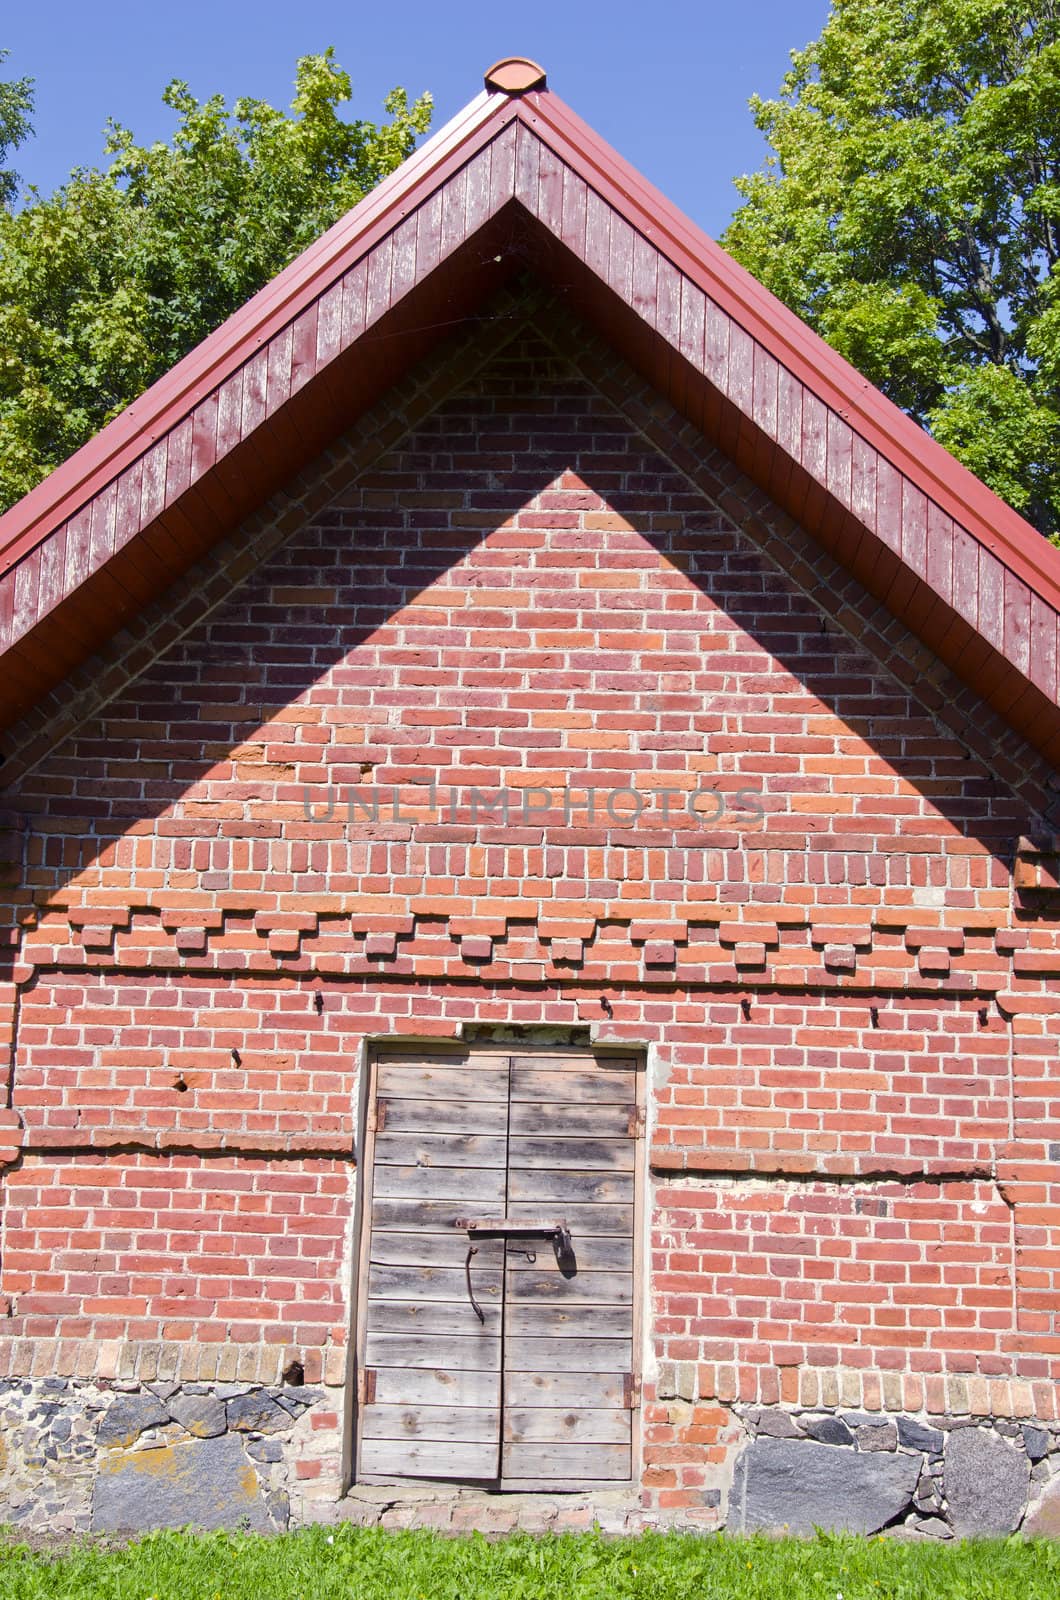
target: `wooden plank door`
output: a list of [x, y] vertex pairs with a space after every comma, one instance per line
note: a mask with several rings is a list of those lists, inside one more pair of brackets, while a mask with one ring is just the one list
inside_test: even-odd
[[551, 1212], [564, 1215], [571, 1233], [572, 1255], [565, 1259], [547, 1245], [510, 1238], [505, 1262], [502, 1484], [511, 1489], [578, 1487], [631, 1479], [634, 1390], [634, 1285], [635, 1165], [640, 1112], [636, 1063], [581, 1056], [526, 1054], [511, 1059], [508, 1170], [508, 1214], [514, 1218]]
[[363, 1480], [421, 1477], [495, 1483], [499, 1476], [503, 1240], [483, 1240], [474, 1259], [475, 1292], [486, 1318], [481, 1324], [467, 1295], [465, 1268], [468, 1237], [454, 1228], [455, 1218], [470, 1208], [500, 1214], [505, 1206], [509, 1067], [508, 1057], [419, 1053], [413, 1058], [382, 1056], [375, 1068], [371, 1205], [360, 1425], [359, 1470]]
[[[631, 1480], [637, 1319], [634, 1254], [641, 1073], [634, 1058], [609, 1061], [580, 1051], [525, 1053], [381, 1055], [376, 1065], [372, 1105], [371, 1192], [368, 1213], [358, 1463], [362, 1482], [418, 1477], [474, 1482], [507, 1489], [572, 1488]], [[549, 1240], [516, 1234], [476, 1239], [470, 1278], [485, 1321], [480, 1322], [468, 1293], [468, 1233], [454, 1224], [466, 1216], [528, 1220], [563, 1216], [571, 1233], [572, 1254], [558, 1254]]]

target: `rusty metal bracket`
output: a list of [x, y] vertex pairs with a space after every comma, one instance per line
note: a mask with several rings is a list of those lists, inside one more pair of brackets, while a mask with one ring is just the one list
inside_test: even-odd
[[466, 1230], [469, 1234], [501, 1236], [517, 1235], [522, 1236], [552, 1236], [559, 1230], [567, 1231], [565, 1218], [535, 1219], [457, 1217], [453, 1224], [457, 1229]]

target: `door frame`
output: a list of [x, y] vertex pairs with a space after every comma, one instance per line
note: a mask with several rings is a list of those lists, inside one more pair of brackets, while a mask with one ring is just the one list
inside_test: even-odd
[[[354, 1253], [355, 1269], [351, 1311], [353, 1359], [352, 1364], [349, 1485], [359, 1484], [362, 1410], [369, 1397], [366, 1392], [367, 1291], [371, 1244], [378, 1070], [381, 1062], [402, 1057], [431, 1056], [466, 1057], [481, 1054], [581, 1055], [592, 1058], [630, 1058], [634, 1059], [637, 1119], [634, 1132], [632, 1256], [632, 1313], [631, 1478], [598, 1484], [600, 1490], [636, 1489], [641, 1478], [643, 1352], [645, 1332], [646, 1296], [644, 1224], [647, 1183], [646, 1137], [649, 1053], [643, 1045], [539, 1044], [532, 1039], [486, 1040], [465, 1043], [458, 1040], [415, 1040], [392, 1035], [364, 1041], [363, 1060], [357, 1224], [360, 1232]], [[499, 1480], [496, 1487], [483, 1487], [482, 1491], [509, 1495], [584, 1492], [584, 1485], [545, 1482], [523, 1485], [517, 1490], [505, 1490]], [[395, 1477], [382, 1480], [373, 1474], [372, 1483], [402, 1485], [439, 1482], [467, 1490], [476, 1486], [453, 1481]], [[503, 1387], [500, 1416], [503, 1430]]]

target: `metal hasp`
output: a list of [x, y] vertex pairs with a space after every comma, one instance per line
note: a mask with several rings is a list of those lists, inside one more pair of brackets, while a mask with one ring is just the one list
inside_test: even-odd
[[574, 1263], [574, 1252], [570, 1231], [564, 1218], [543, 1220], [502, 1218], [458, 1218], [453, 1225], [459, 1229], [464, 1229], [471, 1235], [501, 1237], [522, 1236], [550, 1238], [561, 1269]]
[[527, 1235], [551, 1237], [559, 1231], [568, 1232], [564, 1218], [546, 1220], [501, 1218], [473, 1218], [461, 1217], [454, 1220], [455, 1228], [479, 1235]]

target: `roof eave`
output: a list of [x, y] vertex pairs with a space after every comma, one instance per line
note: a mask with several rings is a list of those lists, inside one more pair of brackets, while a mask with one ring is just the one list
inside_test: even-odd
[[517, 114], [519, 103], [502, 94], [483, 92], [220, 326], [0, 517], [0, 577], [52, 530], [73, 515], [151, 443], [175, 426], [205, 395], [216, 388], [317, 297], [422, 198], [421, 190], [434, 188]]

